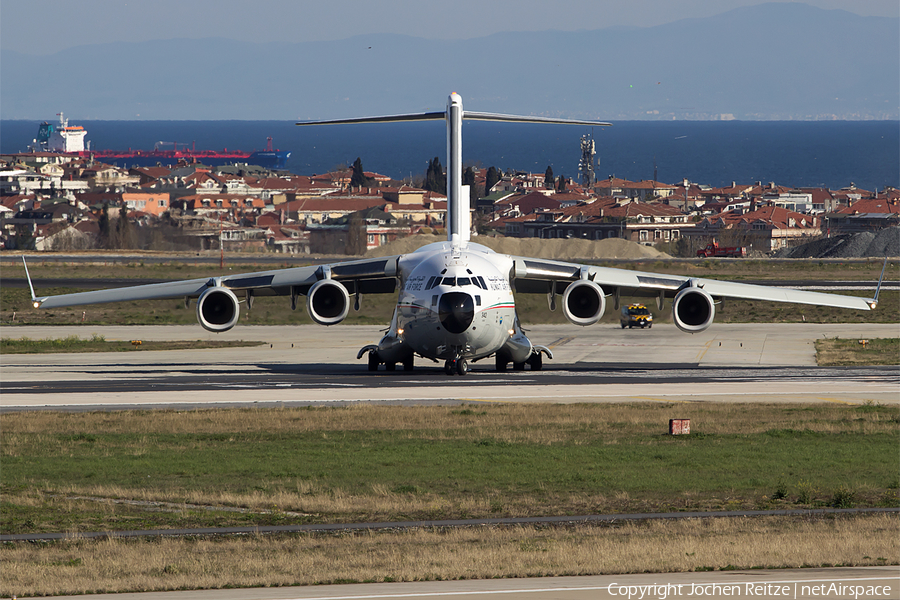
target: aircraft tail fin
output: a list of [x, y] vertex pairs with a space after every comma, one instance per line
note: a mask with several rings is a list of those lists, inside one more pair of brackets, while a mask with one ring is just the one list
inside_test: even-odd
[[471, 210], [468, 186], [462, 186], [462, 147], [461, 132], [463, 119], [489, 121], [529, 123], [564, 124], [594, 126], [609, 126], [610, 123], [586, 120], [564, 119], [549, 117], [535, 117], [468, 111], [463, 111], [462, 100], [460, 94], [454, 93], [449, 96], [446, 111], [315, 121], [306, 121], [295, 123], [300, 126], [313, 125], [377, 123], [434, 120], [446, 120], [447, 128], [447, 213], [445, 221], [448, 239], [454, 246], [458, 246], [470, 240], [471, 218]]

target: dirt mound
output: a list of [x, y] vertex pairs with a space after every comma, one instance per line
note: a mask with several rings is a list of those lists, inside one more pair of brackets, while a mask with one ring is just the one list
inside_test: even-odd
[[[546, 239], [475, 236], [471, 241], [490, 248], [499, 253], [513, 255], [558, 260], [621, 259], [646, 259], [669, 258], [669, 256], [650, 247], [617, 238], [606, 239], [597, 241], [576, 239]], [[408, 253], [430, 243], [446, 241], [446, 236], [428, 235], [421, 234], [401, 239], [368, 252], [367, 256], [383, 256]]]
[[775, 258], [844, 258], [895, 257], [900, 256], [900, 227], [890, 227], [876, 233], [865, 232], [818, 239], [799, 246], [783, 249], [775, 253]]

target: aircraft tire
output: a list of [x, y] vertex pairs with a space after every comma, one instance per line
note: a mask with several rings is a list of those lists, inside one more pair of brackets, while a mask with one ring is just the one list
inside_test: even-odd
[[412, 371], [414, 368], [414, 356], [410, 355], [408, 358], [404, 359], [403, 363], [403, 371]]
[[467, 361], [463, 358], [461, 358], [456, 361], [456, 374], [463, 376], [467, 374], [468, 370], [468, 366]]
[[451, 360], [447, 360], [444, 366], [445, 374], [449, 376], [454, 375], [456, 370], [455, 361]]
[[378, 369], [379, 361], [376, 353], [370, 351], [368, 354], [368, 371], [377, 371]]
[[539, 353], [533, 355], [529, 358], [528, 363], [530, 366], [532, 371], [538, 371], [542, 370], [542, 355], [539, 351]]
[[502, 356], [499, 353], [495, 355], [495, 370], [499, 372], [503, 372], [507, 371], [508, 361], [506, 358]]
[[396, 370], [396, 363], [392, 362], [387, 362], [386, 361], [385, 366], [386, 371], [391, 371], [391, 372]]
[[513, 365], [514, 370], [519, 371], [524, 371], [525, 369], [526, 363], [524, 362], [514, 362]]

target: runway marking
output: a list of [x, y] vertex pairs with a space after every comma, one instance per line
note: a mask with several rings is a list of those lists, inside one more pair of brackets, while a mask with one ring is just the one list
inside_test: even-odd
[[[609, 592], [614, 586], [628, 587], [628, 583], [596, 586], [570, 587], [562, 586], [558, 587], [534, 589], [506, 589], [429, 592], [398, 593], [336, 596], [327, 596], [286, 599], [287, 600], [373, 600], [385, 598], [408, 598], [505, 594], [542, 593], [540, 594], [567, 592], [605, 591]], [[749, 586], [780, 584], [792, 585], [803, 584], [878, 581], [887, 581], [900, 580], [900, 577], [869, 577], [837, 576], [803, 580], [784, 580], [772, 581], [761, 579], [738, 582], [728, 581], [727, 585], [740, 587]], [[702, 585], [713, 584], [713, 582], [704, 581], [695, 583]], [[648, 586], [648, 584], [638, 584]]]
[[848, 405], [855, 406], [860, 405], [855, 402], [851, 402], [843, 400], [840, 400], [836, 398], [821, 397], [817, 397], [818, 399], [830, 402], [843, 404]]
[[710, 340], [705, 344], [695, 360], [699, 364], [705, 356], [712, 344], [713, 340]]
[[644, 396], [631, 396], [634, 398], [651, 401], [665, 403], [695, 403], [695, 401], [689, 400], [680, 400], [666, 399], [656, 398]]
[[570, 336], [568, 337], [560, 338], [548, 345], [547, 347], [551, 349], [568, 343], [576, 339], [576, 336]]
[[589, 587], [567, 587], [536, 589], [513, 589], [479, 590], [452, 592], [430, 592], [383, 594], [340, 596], [325, 596], [310, 598], [298, 598], [286, 600], [371, 600], [385, 598], [409, 598], [455, 596], [501, 594], [524, 593], [545, 593], [565, 591], [571, 592], [586, 591], [601, 591], [609, 586], [591, 586]]
[[493, 400], [481, 398], [459, 398], [458, 400], [462, 402], [492, 403], [513, 403], [516, 401], [510, 400]]
[[[120, 393], [116, 395], [114, 401], [87, 403], [77, 401], [58, 403], [44, 401], [31, 403], [11, 403], [6, 393], [0, 404], [1, 409], [18, 408], [82, 406], [125, 405], [148, 405], [163, 406], [183, 403], [201, 405], [210, 403], [236, 405], [250, 403], [254, 400], [228, 400], [219, 398], [214, 400], [197, 399], [190, 397], [203, 391], [190, 391], [185, 393], [180, 401], [149, 401], [141, 398], [155, 392]], [[668, 392], [662, 397], [672, 400], [653, 399], [659, 401], [690, 403], [698, 403], [708, 401], [700, 397], [715, 398], [725, 396], [781, 396], [794, 399], [787, 402], [804, 402], [798, 398], [813, 398], [817, 401], [823, 401], [820, 397], [801, 391], [775, 392], [760, 391], [746, 392], [731, 390], [720, 391], [693, 391], [688, 393]], [[504, 398], [499, 395], [494, 397], [487, 396], [473, 401], [484, 402], [506, 402], [510, 403], [548, 399], [558, 400], [572, 399], [581, 401], [590, 400], [618, 399], [622, 402], [632, 401], [639, 397], [624, 393], [607, 393], [576, 392], [564, 394], [548, 392], [540, 392], [522, 393], [515, 399]], [[390, 400], [423, 401], [443, 401], [458, 402], [461, 398], [454, 396], [402, 394], [397, 393], [407, 389], [421, 390], [421, 388], [375, 388], [384, 392], [385, 397], [376, 397], [348, 399], [325, 397], [307, 398], [311, 402], [341, 402], [345, 403], [386, 401]], [[894, 405], [898, 404], [895, 388], [875, 393], [890, 394], [888, 398], [872, 398], [861, 400], [849, 405], [858, 405], [868, 401]], [[285, 388], [276, 389], [268, 388], [266, 402], [285, 402], [274, 394], [290, 390]], [[75, 393], [69, 395], [95, 399], [97, 394]], [[693, 400], [675, 400], [674, 397], [691, 397]], [[317, 391], [314, 389], [304, 388], [307, 393]]]

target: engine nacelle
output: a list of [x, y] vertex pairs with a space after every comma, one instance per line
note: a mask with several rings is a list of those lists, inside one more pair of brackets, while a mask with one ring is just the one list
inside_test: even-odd
[[672, 310], [674, 322], [679, 329], [685, 332], [692, 333], [702, 332], [712, 324], [715, 314], [715, 308], [714, 301], [710, 294], [698, 287], [689, 287], [680, 291], [675, 297]]
[[309, 290], [307, 297], [307, 309], [312, 320], [318, 324], [327, 326], [340, 323], [348, 314], [350, 306], [349, 294], [344, 286], [339, 283], [329, 279], [323, 279], [312, 286]]
[[582, 326], [592, 325], [599, 321], [605, 311], [605, 298], [602, 288], [591, 280], [579, 280], [570, 284], [564, 292], [562, 305], [564, 314], [571, 323]]
[[230, 289], [223, 287], [211, 287], [202, 293], [198, 299], [196, 309], [198, 321], [204, 329], [213, 332], [224, 332], [234, 327], [238, 321], [240, 312], [238, 298]]

